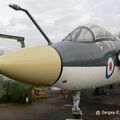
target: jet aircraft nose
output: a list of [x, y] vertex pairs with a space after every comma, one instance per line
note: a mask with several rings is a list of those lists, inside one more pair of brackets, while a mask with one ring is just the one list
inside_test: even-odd
[[42, 46], [42, 47], [24, 48], [21, 50], [16, 51], [2, 56], [0, 56], [0, 73], [13, 79], [16, 80], [27, 83], [38, 85], [42, 85], [47, 86], [54, 83], [58, 78], [60, 74], [62, 68], [61, 67], [61, 60], [59, 55], [55, 49], [49, 46]]

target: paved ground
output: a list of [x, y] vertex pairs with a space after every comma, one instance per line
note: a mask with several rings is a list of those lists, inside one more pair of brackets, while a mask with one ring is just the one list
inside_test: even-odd
[[[10, 104], [12, 103], [6, 104], [0, 104], [0, 120], [64, 120], [67, 118], [73, 118], [71, 114], [72, 103], [72, 99], [70, 96], [69, 99], [62, 99], [57, 96], [59, 95], [53, 95], [46, 99], [33, 100], [33, 103], [31, 104], [25, 105], [27, 104]], [[119, 89], [115, 90], [112, 90], [111, 94], [108, 96], [93, 97], [90, 91], [85, 91], [83, 94], [82, 92], [81, 103], [81, 108], [83, 111], [83, 116], [84, 120], [120, 120], [120, 91]], [[97, 116], [96, 114], [97, 111]], [[107, 115], [110, 114], [112, 115]], [[117, 115], [118, 113], [119, 115]]]

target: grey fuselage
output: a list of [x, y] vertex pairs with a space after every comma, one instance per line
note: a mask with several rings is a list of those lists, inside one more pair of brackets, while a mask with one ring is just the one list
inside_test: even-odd
[[117, 40], [113, 41], [115, 46], [113, 47], [111, 43], [110, 46], [112, 47], [107, 46], [104, 42], [104, 41], [101, 42], [103, 49], [102, 51], [96, 44], [96, 42], [92, 43], [77, 42], [71, 41], [64, 41], [53, 44], [52, 43], [52, 47], [56, 49], [58, 52], [61, 58], [63, 66], [77, 66], [75, 67], [80, 66], [86, 67], [95, 66], [106, 66], [107, 64], [107, 60], [106, 62], [107, 56], [111, 55], [113, 58], [115, 65], [115, 66], [119, 66], [120, 65], [118, 59], [118, 54], [120, 50], [120, 41], [119, 39], [115, 39]]

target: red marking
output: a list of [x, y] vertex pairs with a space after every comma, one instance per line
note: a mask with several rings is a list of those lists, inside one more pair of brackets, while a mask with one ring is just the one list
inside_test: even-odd
[[105, 41], [106, 45], [109, 45], [109, 42], [107, 41]]
[[102, 45], [99, 41], [97, 44], [100, 48]]
[[97, 46], [101, 48], [102, 49], [103, 49], [102, 46], [101, 42], [97, 42], [97, 44], [96, 42]]
[[110, 42], [109, 41], [105, 41], [105, 44], [110, 47]]
[[110, 72], [112, 69], [112, 62], [110, 62], [109, 67]]

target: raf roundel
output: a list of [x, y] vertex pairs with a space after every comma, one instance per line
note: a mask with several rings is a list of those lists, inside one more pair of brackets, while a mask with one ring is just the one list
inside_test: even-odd
[[114, 69], [114, 65], [113, 58], [110, 56], [109, 56], [107, 61], [106, 72], [106, 78], [109, 79], [107, 78], [111, 77], [112, 73], [113, 75]]

